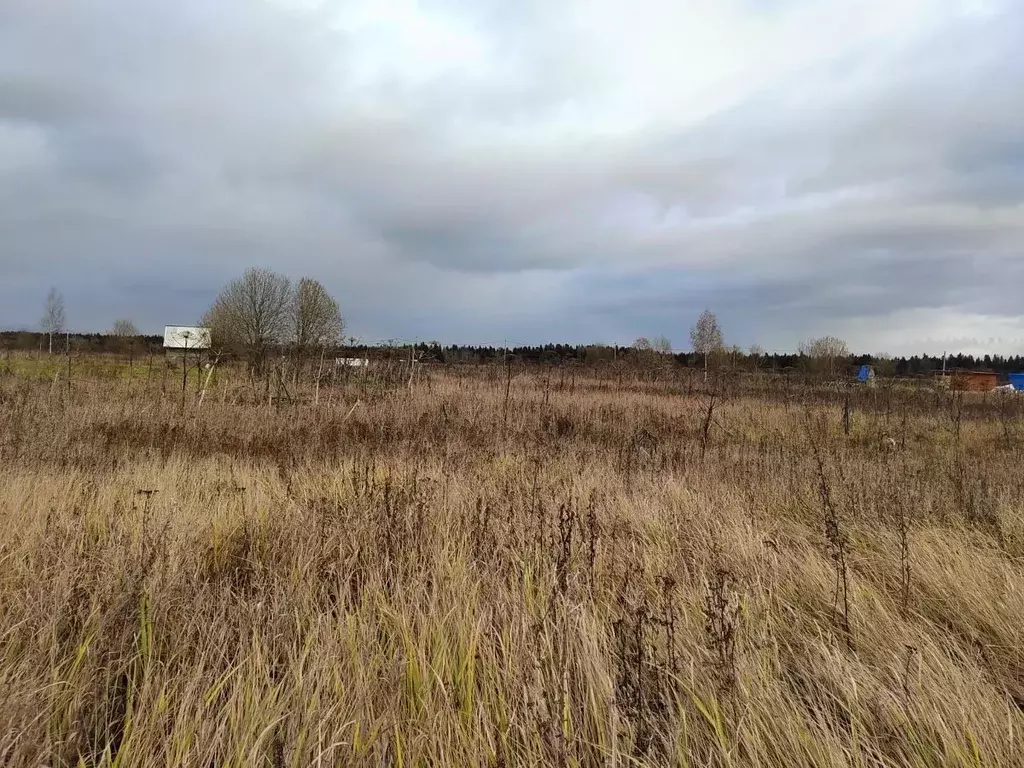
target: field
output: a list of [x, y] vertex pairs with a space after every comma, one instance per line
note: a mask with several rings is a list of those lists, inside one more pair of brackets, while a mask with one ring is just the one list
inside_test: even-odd
[[363, 373], [322, 385], [258, 386], [239, 368], [218, 371], [200, 406], [196, 375], [181, 394], [181, 370], [77, 359], [70, 378], [23, 359], [0, 369], [0, 763], [6, 766], [751, 766], [980, 766], [1024, 763], [1024, 398], [959, 395], [882, 384], [870, 391], [780, 377], [714, 376], [706, 383], [684, 371], [499, 367], [425, 368], [411, 383], [401, 371]]

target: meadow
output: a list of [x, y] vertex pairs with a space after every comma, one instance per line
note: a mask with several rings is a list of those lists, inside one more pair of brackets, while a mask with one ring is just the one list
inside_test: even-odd
[[204, 396], [198, 369], [181, 392], [182, 369], [114, 359], [76, 360], [69, 376], [56, 361], [9, 358], [0, 368], [0, 761], [3, 766], [722, 766], [1006, 766], [1024, 763], [1024, 397], [948, 393], [888, 381], [871, 389], [792, 376], [714, 373], [709, 379], [681, 368], [472, 366], [360, 371], [315, 383], [259, 385], [238, 365], [217, 369]]

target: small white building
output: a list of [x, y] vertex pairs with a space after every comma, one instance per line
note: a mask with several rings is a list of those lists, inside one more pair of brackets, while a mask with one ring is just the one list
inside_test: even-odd
[[349, 358], [336, 358], [334, 362], [336, 367], [367, 367], [369, 364], [369, 360], [365, 358]]

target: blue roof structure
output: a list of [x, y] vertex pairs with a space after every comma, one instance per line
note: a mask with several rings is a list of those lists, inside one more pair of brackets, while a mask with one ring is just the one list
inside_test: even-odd
[[1011, 373], [1009, 376], [1009, 383], [1013, 386], [1014, 390], [1024, 391], [1024, 373]]

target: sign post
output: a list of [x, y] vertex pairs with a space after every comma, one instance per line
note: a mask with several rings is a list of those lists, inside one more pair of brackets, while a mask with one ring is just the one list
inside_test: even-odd
[[187, 356], [189, 349], [198, 350], [209, 349], [211, 345], [211, 336], [209, 328], [193, 326], [165, 326], [164, 335], [164, 349], [181, 349], [183, 353], [183, 374], [181, 400], [182, 411], [184, 411], [185, 397], [187, 385]]
[[165, 326], [163, 345], [165, 349], [187, 349], [196, 350], [209, 349], [211, 345], [211, 334], [209, 328], [192, 326]]

